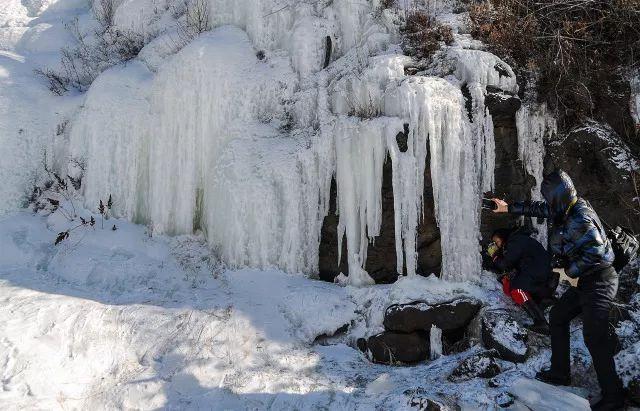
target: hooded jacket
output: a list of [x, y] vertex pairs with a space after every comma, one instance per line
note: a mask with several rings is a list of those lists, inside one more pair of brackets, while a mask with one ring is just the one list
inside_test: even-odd
[[515, 202], [509, 206], [509, 212], [515, 214], [549, 219], [551, 223], [549, 234], [549, 247], [552, 254], [563, 258], [568, 262], [565, 271], [568, 276], [574, 278], [584, 276], [613, 265], [614, 257], [613, 250], [598, 216], [589, 203], [578, 197], [573, 183], [568, 175], [562, 171], [557, 171], [545, 176], [541, 186], [541, 191], [545, 201], [533, 201]]
[[502, 255], [497, 256], [493, 261], [493, 265], [498, 269], [503, 272], [514, 270], [515, 272], [510, 280], [511, 288], [516, 289], [521, 289], [536, 294], [540, 294], [547, 290], [552, 272], [550, 255], [538, 241], [532, 238], [525, 232], [521, 230], [516, 230], [510, 234], [506, 241]]

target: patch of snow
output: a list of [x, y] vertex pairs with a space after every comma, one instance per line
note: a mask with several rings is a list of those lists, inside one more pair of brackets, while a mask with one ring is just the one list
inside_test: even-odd
[[546, 384], [536, 380], [526, 379], [519, 379], [507, 390], [530, 409], [537, 410], [553, 410], [582, 411], [587, 411], [591, 409], [588, 400], [561, 388]]

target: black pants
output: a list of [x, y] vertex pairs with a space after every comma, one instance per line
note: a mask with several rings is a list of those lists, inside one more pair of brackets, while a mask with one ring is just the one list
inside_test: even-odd
[[612, 301], [616, 295], [618, 284], [618, 276], [613, 268], [608, 268], [579, 279], [577, 288], [571, 288], [565, 292], [551, 310], [550, 317], [551, 344], [552, 350], [551, 369], [554, 374], [561, 376], [570, 375], [570, 321], [581, 313], [583, 322], [583, 335], [585, 343], [590, 353], [603, 396], [611, 396], [622, 395], [622, 385], [616, 371], [613, 357], [614, 353], [614, 344], [609, 334], [609, 314]]

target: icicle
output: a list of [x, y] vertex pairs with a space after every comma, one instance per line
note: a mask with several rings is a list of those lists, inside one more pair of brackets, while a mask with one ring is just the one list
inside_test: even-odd
[[631, 75], [630, 88], [630, 107], [631, 115], [635, 122], [636, 127], [640, 127], [640, 70], [637, 70], [635, 75]]
[[[387, 146], [390, 136], [394, 136], [403, 126], [398, 119], [382, 117], [364, 121], [354, 117], [342, 117], [337, 120], [334, 131], [336, 160], [337, 204], [339, 218], [338, 231], [339, 247], [341, 247], [341, 237], [346, 233], [348, 252], [348, 260], [351, 280], [352, 269], [358, 275], [364, 266], [369, 240], [379, 235], [382, 215], [382, 196], [381, 191], [383, 166], [387, 155]], [[354, 281], [363, 282], [354, 275]]]
[[[532, 200], [541, 200], [540, 186], [543, 178], [543, 174], [545, 151], [544, 141], [545, 137], [556, 133], [556, 124], [555, 120], [547, 111], [545, 104], [532, 108], [523, 104], [516, 114], [516, 121], [518, 137], [518, 144], [519, 158], [523, 161], [526, 172], [534, 177], [536, 181], [536, 185], [531, 189], [531, 196]], [[533, 219], [533, 224], [538, 231], [538, 240], [545, 246], [547, 242], [547, 228], [546, 223], [538, 224], [536, 219]]]
[[443, 354], [442, 339], [442, 330], [433, 324], [430, 331], [430, 360], [434, 360], [438, 358]]
[[485, 87], [479, 83], [471, 83], [467, 85], [471, 95], [472, 101], [472, 127], [474, 139], [473, 143], [476, 149], [476, 167], [478, 171], [479, 185], [481, 192], [488, 192], [493, 190], [494, 186], [495, 156], [495, 147], [493, 123], [492, 118], [484, 103], [486, 92]]

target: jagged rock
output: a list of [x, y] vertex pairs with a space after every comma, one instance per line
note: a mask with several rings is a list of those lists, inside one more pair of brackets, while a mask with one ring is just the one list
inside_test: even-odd
[[430, 305], [424, 302], [414, 302], [407, 304], [396, 304], [387, 308], [383, 323], [386, 329], [391, 331], [410, 332], [417, 330], [430, 330], [433, 324], [444, 331], [451, 331], [466, 327], [478, 311], [482, 304], [477, 300], [469, 298], [462, 298], [450, 302], [434, 305]]
[[436, 400], [433, 398], [433, 394], [428, 393], [425, 389], [420, 387], [404, 391], [404, 395], [410, 397], [406, 404], [411, 407], [423, 411], [458, 411], [461, 409], [452, 398], [438, 395]]
[[609, 125], [588, 120], [546, 146], [550, 160], [545, 168], [548, 173], [554, 167], [560, 167], [570, 175], [580, 196], [589, 200], [601, 218], [611, 225], [620, 225], [629, 227], [635, 232], [640, 232], [640, 221], [629, 206], [636, 195], [631, 172], [640, 168], [640, 160]]
[[508, 312], [500, 310], [488, 310], [482, 315], [481, 326], [481, 335], [483, 343], [486, 348], [496, 350], [500, 358], [508, 361], [517, 362], [523, 362], [527, 359], [528, 349], [527, 343], [528, 337], [528, 333]]
[[460, 382], [469, 380], [475, 378], [491, 378], [499, 374], [501, 370], [495, 359], [498, 354], [495, 350], [490, 350], [473, 355], [466, 358], [455, 368], [447, 379], [452, 382]]
[[430, 353], [429, 336], [427, 332], [401, 333], [388, 331], [372, 336], [367, 340], [363, 339], [359, 339], [357, 343], [360, 350], [373, 362], [387, 364], [410, 364], [426, 360]]
[[515, 400], [515, 398], [510, 394], [506, 392], [505, 392], [498, 394], [495, 399], [496, 405], [501, 408], [505, 408], [509, 407], [514, 404]]
[[488, 92], [485, 98], [485, 103], [491, 114], [493, 120], [500, 120], [504, 121], [514, 117], [516, 113], [521, 106], [521, 101], [518, 97], [502, 92]]

